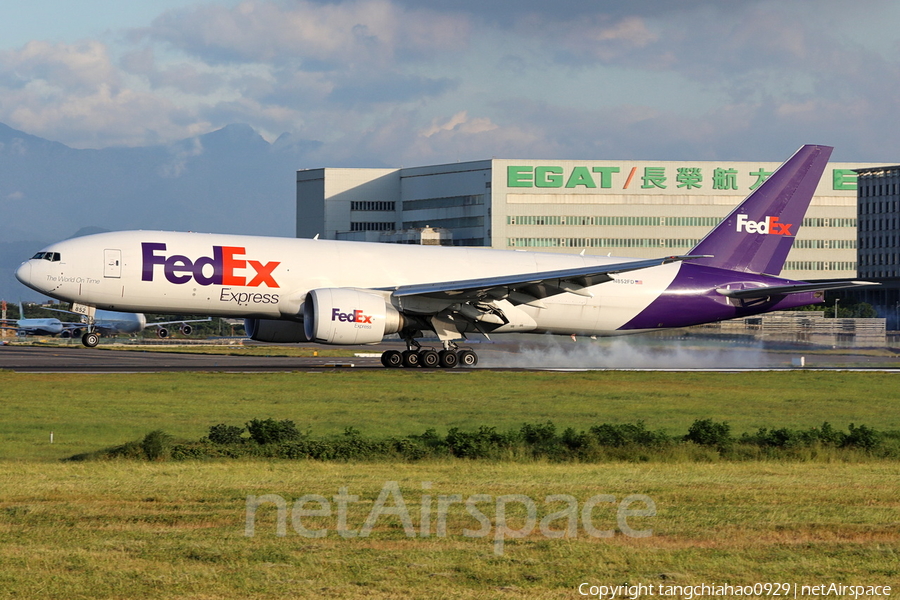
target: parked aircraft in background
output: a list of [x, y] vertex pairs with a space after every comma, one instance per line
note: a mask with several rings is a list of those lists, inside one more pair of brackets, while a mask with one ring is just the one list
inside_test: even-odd
[[[194, 329], [190, 323], [207, 322], [212, 318], [155, 322], [147, 323], [145, 314], [100, 310], [95, 310], [93, 317], [92, 331], [99, 335], [111, 337], [120, 334], [137, 333], [148, 327], [156, 327], [157, 337], [164, 338], [169, 336], [167, 325], [177, 325], [183, 335], [190, 335]], [[19, 336], [30, 335], [58, 336], [65, 338], [81, 335], [89, 329], [88, 323], [62, 321], [55, 318], [22, 318], [15, 320], [9, 319], [0, 321], [0, 329], [14, 329]], [[85, 315], [81, 312], [51, 308], [46, 310], [75, 315]], [[25, 314], [24, 305], [19, 302], [20, 316]]]
[[[261, 341], [357, 345], [380, 342], [385, 335], [396, 333], [406, 342], [407, 351], [385, 351], [381, 362], [390, 367], [475, 365], [477, 354], [456, 344], [469, 333], [532, 333], [616, 335], [699, 324], [823, 302], [823, 290], [866, 285], [863, 281], [803, 282], [778, 277], [832, 150], [823, 146], [803, 146], [687, 254], [650, 260], [452, 247], [439, 247], [189, 233], [139, 231], [96, 234], [52, 244], [19, 267], [16, 276], [23, 284], [51, 297], [109, 310], [244, 317], [249, 337]], [[418, 340], [426, 330], [435, 332], [443, 349], [422, 348]]]
[[23, 336], [28, 335], [47, 335], [51, 336], [61, 334], [65, 330], [65, 326], [59, 319], [53, 318], [25, 318], [25, 313], [23, 304], [19, 302], [20, 319], [8, 319], [0, 321], [0, 329], [6, 329], [15, 330], [17, 335]]
[[[194, 331], [190, 323], [203, 322], [209, 322], [211, 318], [201, 319], [166, 321], [148, 323], [143, 313], [120, 312], [96, 309], [92, 317], [93, 321], [91, 330], [102, 336], [111, 337], [120, 334], [131, 334], [140, 332], [146, 328], [156, 328], [156, 335], [161, 338], [167, 338], [170, 333], [168, 325], [177, 325], [180, 332], [187, 337]], [[61, 337], [77, 336], [87, 332], [90, 324], [86, 323], [64, 323], [66, 329], [62, 332]], [[86, 317], [90, 311], [90, 307], [73, 304], [73, 310], [50, 309], [71, 314]]]

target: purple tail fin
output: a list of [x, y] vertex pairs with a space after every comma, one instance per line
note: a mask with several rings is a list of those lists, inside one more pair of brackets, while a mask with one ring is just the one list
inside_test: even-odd
[[739, 205], [691, 251], [690, 255], [711, 255], [712, 258], [696, 259], [693, 263], [739, 271], [778, 275], [781, 271], [833, 148], [825, 146], [806, 145], [802, 147]]

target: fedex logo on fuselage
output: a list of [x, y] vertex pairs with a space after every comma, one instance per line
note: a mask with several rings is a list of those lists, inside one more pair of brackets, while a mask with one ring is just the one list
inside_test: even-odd
[[340, 308], [333, 308], [331, 320], [334, 321], [347, 322], [351, 322], [359, 324], [372, 324], [373, 315], [365, 315], [362, 310], [356, 309], [349, 312], [342, 312]]
[[740, 232], [779, 235], [792, 235], [790, 229], [793, 225], [780, 222], [778, 217], [767, 216], [764, 221], [755, 221], [749, 220], [747, 214], [738, 214], [737, 219], [736, 231]]
[[216, 285], [255, 287], [263, 285], [273, 288], [279, 287], [272, 274], [275, 269], [280, 263], [275, 261], [265, 263], [242, 258], [246, 251], [244, 247], [228, 246], [212, 246], [212, 256], [203, 256], [193, 260], [183, 255], [174, 254], [170, 256], [164, 255], [168, 245], [164, 243], [143, 242], [142, 247], [142, 281], [154, 281], [155, 266], [161, 266], [166, 280], [174, 284], [185, 284], [192, 280], [201, 286]]

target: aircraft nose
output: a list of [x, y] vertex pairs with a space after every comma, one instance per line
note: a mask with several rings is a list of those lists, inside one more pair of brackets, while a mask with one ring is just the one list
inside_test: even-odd
[[31, 287], [32, 283], [31, 280], [32, 272], [32, 268], [30, 262], [31, 261], [27, 261], [22, 263], [15, 273], [16, 277], [19, 281], [27, 286]]

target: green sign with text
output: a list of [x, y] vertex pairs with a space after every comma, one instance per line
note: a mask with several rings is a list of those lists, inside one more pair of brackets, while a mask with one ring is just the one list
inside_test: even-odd
[[[714, 168], [707, 179], [702, 167], [681, 167], [675, 168], [660, 166], [631, 167], [625, 174], [619, 166], [574, 166], [567, 170], [560, 166], [519, 166], [509, 165], [507, 169], [507, 187], [514, 188], [613, 189], [613, 175], [617, 175], [616, 188], [621, 184], [621, 189], [667, 189], [671, 187], [684, 190], [708, 188], [714, 190], [738, 190], [738, 171], [733, 168]], [[832, 189], [836, 191], [856, 191], [857, 176], [854, 170], [846, 169], [833, 169]], [[753, 192], [774, 172], [760, 168], [747, 173], [753, 179], [748, 189]]]

